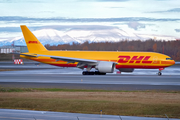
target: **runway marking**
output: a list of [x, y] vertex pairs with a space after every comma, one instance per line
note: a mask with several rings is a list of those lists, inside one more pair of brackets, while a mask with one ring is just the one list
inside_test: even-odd
[[[31, 117], [25, 118], [11, 117], [1, 117], [0, 115], [0, 118], [5, 118], [9, 119], [10, 118], [19, 120], [20, 119], [26, 119], [24, 120], [30, 119], [30, 120], [34, 119], [33, 117], [35, 117], [36, 118], [37, 117], [44, 117], [59, 118], [63, 118], [61, 117], [68, 118], [76, 118], [74, 116], [70, 116], [60, 115], [54, 115], [53, 113], [58, 113], [58, 112], [53, 112], [52, 113], [53, 114], [50, 114], [51, 112], [46, 111], [39, 111], [25, 110], [17, 110], [13, 109], [9, 111], [13, 111], [16, 113], [9, 112], [9, 113], [4, 111], [0, 111], [0, 113], [2, 113], [11, 115], [15, 114], [13, 115], [17, 115], [17, 113], [18, 113], [28, 116], [32, 116], [32, 117], [31, 119]], [[73, 114], [73, 113], [64, 113], [65, 114]], [[38, 118], [38, 120], [43, 120], [45, 119], [40, 119]], [[87, 118], [89, 117], [85, 117], [83, 118]], [[60, 112], [59, 113], [62, 113], [64, 112]], [[4, 110], [2, 109], [0, 109], [0, 110]], [[36, 114], [31, 114], [34, 113]], [[48, 114], [46, 114], [47, 112]], [[75, 112], [74, 115], [75, 114], [76, 114]]]
[[[33, 118], [34, 117], [30, 118], [25, 118], [13, 117], [1, 117], [0, 115], [0, 118], [9, 119], [20, 120], [20, 119], [24, 120], [22, 119], [27, 120], [32, 120]], [[37, 119], [40, 120], [45, 120], [43, 119]]]

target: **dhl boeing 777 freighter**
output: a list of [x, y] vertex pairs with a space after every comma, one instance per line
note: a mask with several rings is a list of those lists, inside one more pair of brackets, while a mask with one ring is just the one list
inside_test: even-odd
[[[161, 75], [161, 71], [166, 67], [168, 67], [176, 63], [174, 62], [176, 61], [172, 60], [169, 56], [163, 54], [152, 52], [128, 52], [120, 51], [122, 52], [114, 51], [51, 51], [46, 49], [39, 41], [34, 35], [25, 25], [21, 25], [22, 32], [29, 52], [27, 53], [21, 53], [20, 57], [26, 58], [32, 60], [48, 64], [63, 67], [75, 67], [83, 69], [86, 68], [86, 69], [87, 70], [82, 72], [83, 75], [104, 75], [107, 73], [113, 73], [115, 68], [116, 69], [117, 69], [121, 72], [133, 72], [135, 68], [136, 69], [159, 69], [158, 75]], [[94, 68], [98, 71], [89, 71], [93, 68]]]

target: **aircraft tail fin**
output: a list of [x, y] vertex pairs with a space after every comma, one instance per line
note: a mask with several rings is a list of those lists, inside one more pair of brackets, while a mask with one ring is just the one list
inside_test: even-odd
[[35, 36], [27, 27], [26, 25], [21, 25], [21, 29], [26, 43], [29, 53], [36, 53], [40, 51], [47, 51], [47, 50], [40, 42]]

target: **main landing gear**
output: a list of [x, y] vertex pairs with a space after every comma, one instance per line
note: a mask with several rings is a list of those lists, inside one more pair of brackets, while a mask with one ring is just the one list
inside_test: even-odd
[[101, 73], [98, 71], [94, 71], [96, 72], [92, 71], [88, 72], [89, 71], [84, 71], [83, 70], [82, 75], [106, 75], [106, 73]]

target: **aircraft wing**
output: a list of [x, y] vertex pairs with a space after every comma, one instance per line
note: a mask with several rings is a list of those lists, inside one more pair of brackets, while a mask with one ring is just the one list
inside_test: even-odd
[[84, 59], [76, 58], [66, 57], [58, 56], [44, 55], [37, 54], [37, 57], [41, 56], [48, 57], [53, 58], [51, 59], [56, 59], [57, 61], [61, 60], [66, 61], [69, 63], [73, 63], [78, 62], [77, 66], [75, 66], [81, 69], [84, 69], [84, 66], [87, 66], [91, 68], [93, 66], [97, 65], [98, 61], [96, 60]]
[[41, 56], [48, 57], [49, 57], [53, 59], [66, 61], [70, 63], [78, 62], [85, 63], [96, 63], [99, 61], [95, 60], [84, 59], [76, 58], [66, 57], [58, 56], [44, 55], [37, 54], [37, 57]]
[[77, 66], [75, 66], [81, 69], [84, 69], [84, 65], [85, 66], [92, 68], [90, 67], [97, 65], [98, 61], [96, 60], [84, 59], [76, 58], [66, 57], [58, 56], [44, 55], [37, 54], [37, 57], [41, 56], [48, 57], [53, 58], [51, 59], [56, 59], [57, 61], [62, 60], [63, 61], [67, 61], [69, 63], [73, 63], [78, 62]]

